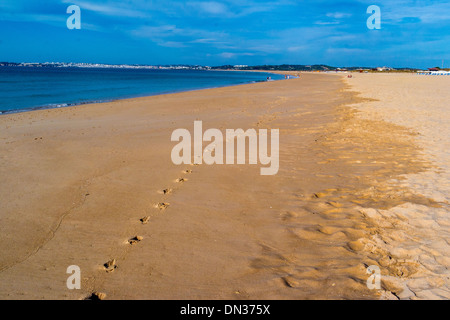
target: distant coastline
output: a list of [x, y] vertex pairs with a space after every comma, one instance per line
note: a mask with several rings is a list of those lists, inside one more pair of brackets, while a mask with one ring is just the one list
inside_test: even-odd
[[[410, 72], [425, 71], [431, 69], [440, 69], [439, 67], [420, 68], [404, 67], [374, 66], [332, 66], [324, 64], [305, 65], [299, 64], [264, 65], [222, 65], [218, 66], [196, 65], [183, 64], [163, 65], [120, 64], [90, 63], [60, 62], [0, 62], [0, 67], [4, 66], [15, 67], [13, 66], [26, 67], [44, 67], [65, 68], [69, 67], [76, 68], [94, 68], [117, 69], [137, 69], [160, 70], [212, 70], [217, 71], [221, 70], [254, 71], [338, 71], [357, 71], [380, 72]], [[450, 69], [442, 69], [449, 71]]]

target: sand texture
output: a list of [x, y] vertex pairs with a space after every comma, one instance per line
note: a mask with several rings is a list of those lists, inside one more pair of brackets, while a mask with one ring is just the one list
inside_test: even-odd
[[[449, 165], [448, 156], [448, 81], [408, 75], [359, 75], [347, 80], [338, 75], [302, 74], [299, 79], [261, 83], [117, 101], [108, 103], [4, 115], [0, 119], [0, 299], [85, 299], [93, 296], [108, 299], [359, 299], [448, 298]], [[183, 128], [193, 131], [194, 120], [202, 120], [204, 129], [280, 129], [280, 170], [275, 176], [260, 176], [260, 165], [173, 165], [170, 156], [175, 143], [169, 140], [174, 129]], [[368, 290], [366, 268], [371, 265], [381, 266], [382, 290]], [[66, 285], [69, 265], [80, 266], [82, 279], [81, 290], [69, 290]]]
[[[414, 143], [419, 146], [420, 161], [427, 164], [428, 169], [392, 178], [390, 182], [394, 185], [408, 189], [410, 193], [416, 196], [420, 195], [433, 200], [432, 206], [416, 201], [410, 201], [386, 210], [375, 207], [363, 211], [384, 229], [367, 243], [372, 249], [389, 252], [392, 258], [384, 265], [386, 273], [385, 281], [391, 286], [402, 288], [401, 298], [420, 299], [450, 299], [450, 245], [450, 205], [450, 78], [440, 76], [423, 76], [403, 74], [380, 74], [360, 75], [345, 80], [364, 96], [377, 101], [354, 105], [364, 118], [384, 120], [390, 123], [407, 127], [414, 137]], [[410, 168], [412, 163], [407, 164]]]

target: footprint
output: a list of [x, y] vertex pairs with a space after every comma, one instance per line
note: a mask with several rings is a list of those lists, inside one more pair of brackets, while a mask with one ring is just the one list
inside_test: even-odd
[[92, 296], [87, 297], [86, 300], [92, 300], [96, 301], [103, 300], [106, 298], [106, 294], [101, 292], [94, 292], [90, 295]]
[[157, 204], [157, 208], [159, 208], [161, 210], [163, 210], [167, 208], [170, 204], [168, 203], [161, 202], [163, 203], [159, 203]]
[[107, 273], [113, 272], [117, 267], [116, 262], [116, 261], [117, 260], [113, 259], [109, 261], [104, 264], [104, 266], [106, 270]]
[[292, 288], [296, 288], [300, 286], [299, 282], [292, 277], [290, 276], [286, 276], [281, 278], [285, 286]]
[[320, 226], [318, 229], [318, 231], [324, 234], [328, 235], [332, 235], [340, 231], [340, 229], [338, 228], [327, 226]]
[[325, 203], [331, 206], [336, 208], [340, 208], [343, 207], [343, 204], [333, 201], [329, 201]]
[[184, 178], [180, 178], [175, 181], [179, 183], [185, 182], [188, 180]]
[[132, 245], [137, 243], [143, 240], [143, 237], [141, 236], [136, 236], [132, 238], [127, 241]]
[[168, 188], [163, 190], [163, 194], [168, 194], [172, 193], [172, 189]]
[[319, 193], [314, 193], [313, 196], [313, 198], [322, 198], [326, 196], [328, 194], [321, 192], [317, 192]]
[[139, 220], [143, 223], [141, 224], [147, 224], [150, 218], [149, 216], [146, 216], [142, 218]]
[[183, 173], [190, 174], [194, 171], [188, 169], [186, 170], [184, 170]]

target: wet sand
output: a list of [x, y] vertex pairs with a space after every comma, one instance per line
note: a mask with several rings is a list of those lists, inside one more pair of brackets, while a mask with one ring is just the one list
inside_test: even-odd
[[[369, 299], [409, 297], [404, 282], [422, 274], [417, 261], [401, 255], [402, 244], [409, 245], [411, 229], [396, 229], [399, 222], [414, 225], [394, 211], [405, 206], [415, 206], [428, 210], [448, 213], [448, 201], [416, 189], [405, 181], [407, 177], [427, 174], [436, 168], [409, 123], [399, 123], [375, 116], [365, 110], [383, 96], [385, 89], [373, 93], [364, 87], [358, 88], [359, 76], [347, 81], [336, 75], [303, 74], [299, 79], [262, 83], [118, 101], [107, 103], [0, 116], [0, 299], [85, 299], [94, 291], [106, 293], [106, 299]], [[174, 143], [170, 141], [172, 131], [181, 127], [192, 131], [194, 120], [202, 120], [204, 129], [280, 129], [280, 170], [276, 176], [260, 176], [260, 165], [173, 165], [170, 156]], [[382, 270], [382, 290], [368, 290], [366, 267], [378, 264]], [[75, 264], [81, 268], [82, 282], [80, 290], [68, 290], [66, 268]], [[435, 269], [435, 282], [429, 284], [439, 297], [448, 295], [448, 274]], [[446, 252], [434, 255], [433, 246], [422, 254], [449, 267]], [[421, 237], [426, 228], [434, 230], [431, 222], [420, 226], [415, 245], [426, 247], [427, 239]], [[442, 226], [448, 218], [441, 212], [437, 219], [432, 220]], [[106, 268], [104, 264], [113, 259], [117, 268]], [[395, 234], [395, 247], [387, 237]], [[138, 235], [140, 241], [128, 242]], [[444, 233], [438, 240], [447, 241]], [[387, 241], [385, 247], [376, 241]], [[147, 224], [140, 220], [148, 216]]]

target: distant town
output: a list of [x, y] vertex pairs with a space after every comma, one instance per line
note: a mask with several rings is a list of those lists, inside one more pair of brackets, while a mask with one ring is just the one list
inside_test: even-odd
[[88, 63], [74, 63], [56, 62], [34, 63], [27, 63], [23, 62], [19, 63], [11, 62], [0, 62], [0, 66], [4, 66], [29, 67], [36, 67], [59, 68], [106, 68], [129, 69], [178, 69], [201, 70], [208, 70], [212, 67], [205, 66], [183, 65], [168, 65], [164, 66], [154, 65], [136, 65], [122, 64], [118, 65], [112, 64]]
[[0, 62], [0, 67], [30, 67], [37, 68], [41, 67], [52, 68], [106, 68], [129, 69], [160, 69], [183, 70], [234, 70], [249, 71], [253, 70], [276, 71], [301, 71], [305, 72], [309, 71], [324, 72], [346, 72], [350, 71], [357, 72], [423, 72], [450, 71], [450, 69], [446, 69], [438, 67], [433, 67], [425, 69], [426, 70], [406, 67], [402, 68], [393, 68], [384, 66], [380, 67], [362, 67], [358, 66], [352, 67], [336, 67], [325, 65], [293, 65], [289, 64], [277, 65], [257, 65], [255, 66], [241, 65], [203, 66], [199, 65], [140, 65], [120, 64], [82, 63], [51, 62], [39, 63], [34, 63], [22, 62], [18, 63], [14, 62]]

